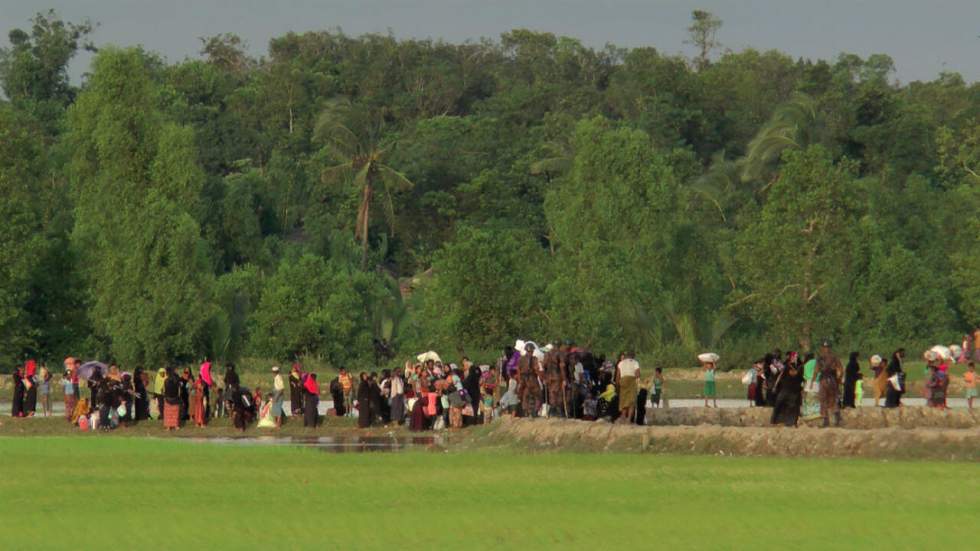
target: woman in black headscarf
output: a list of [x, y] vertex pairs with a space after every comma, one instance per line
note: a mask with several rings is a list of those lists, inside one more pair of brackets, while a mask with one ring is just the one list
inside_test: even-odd
[[135, 408], [134, 417], [136, 421], [150, 419], [149, 398], [146, 387], [147, 378], [143, 369], [138, 367], [134, 372], [133, 376], [134, 394], [135, 392], [134, 403]]
[[13, 399], [12, 404], [12, 409], [11, 413], [12, 417], [23, 417], [23, 411], [24, 399], [26, 391], [26, 387], [23, 380], [23, 373], [19, 365], [15, 370], [12, 376], [14, 385]]
[[358, 410], [358, 426], [362, 428], [366, 428], [370, 427], [373, 419], [372, 403], [373, 399], [373, 394], [370, 381], [366, 372], [361, 372], [357, 390]]
[[858, 361], [859, 353], [855, 351], [850, 353], [849, 361], [845, 369], [844, 380], [843, 407], [848, 408], [855, 408], [855, 387], [860, 371], [860, 366]]
[[338, 377], [336, 377], [329, 382], [329, 389], [334, 407], [335, 416], [340, 417], [345, 415], [346, 411], [342, 386]]
[[898, 388], [889, 380], [886, 390], [885, 408], [896, 408], [901, 406], [901, 397], [905, 393], [906, 377], [902, 366], [905, 353], [905, 349], [898, 349], [894, 353], [887, 367], [887, 372], [889, 379], [897, 376]]
[[305, 390], [302, 372], [298, 363], [293, 363], [288, 380], [290, 389], [290, 410], [293, 416], [298, 416], [303, 415], [305, 410], [303, 402]]
[[[473, 413], [472, 421], [474, 424], [478, 422], [481, 399], [481, 387], [480, 383], [481, 377], [481, 371], [476, 365], [471, 365], [468, 373], [463, 383], [463, 386], [467, 393], [472, 405]], [[463, 361], [468, 363], [468, 360]]]

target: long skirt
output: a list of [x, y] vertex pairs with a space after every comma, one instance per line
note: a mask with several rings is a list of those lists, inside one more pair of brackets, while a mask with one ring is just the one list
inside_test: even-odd
[[645, 425], [646, 405], [648, 395], [648, 391], [645, 389], [641, 389], [637, 394], [635, 415], [634, 420], [635, 424], [640, 425]]
[[32, 384], [30, 389], [26, 391], [23, 404], [23, 415], [29, 416], [36, 412], [37, 396], [37, 384]]
[[358, 400], [358, 418], [357, 423], [359, 428], [366, 428], [371, 426], [375, 412], [372, 411], [371, 402], [373, 402], [370, 399], [366, 400]]
[[203, 393], [196, 393], [191, 400], [191, 412], [192, 418], [195, 424], [200, 425], [206, 424], [207, 418], [205, 414], [204, 399]]
[[67, 393], [64, 397], [65, 413], [65, 418], [70, 421], [77, 402], [76, 395], [67, 395]]
[[421, 431], [426, 430], [426, 418], [424, 413], [426, 400], [424, 396], [416, 401], [412, 410], [409, 427], [409, 430], [414, 431]]
[[621, 411], [635, 407], [638, 392], [636, 378], [631, 376], [621, 377], [620, 380], [619, 394], [620, 402], [619, 409]]
[[313, 394], [306, 394], [304, 402], [304, 427], [316, 427], [318, 423], [318, 407], [319, 397]]
[[331, 397], [333, 402], [335, 415], [339, 417], [346, 415], [346, 410], [344, 402], [344, 396], [342, 392], [338, 390], [339, 391], [331, 391]]
[[404, 422], [404, 413], [405, 397], [402, 393], [391, 398], [390, 413], [391, 421], [400, 425]]
[[180, 403], [171, 404], [165, 401], [164, 400], [163, 411], [163, 424], [164, 428], [178, 428], [179, 424], [180, 410]]
[[462, 414], [462, 408], [456, 407], [449, 407], [449, 423], [450, 427], [455, 429], [462, 428], [463, 423]]

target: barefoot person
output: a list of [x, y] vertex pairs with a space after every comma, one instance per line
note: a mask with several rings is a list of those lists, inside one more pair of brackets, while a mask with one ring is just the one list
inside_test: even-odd
[[636, 405], [638, 389], [638, 382], [640, 378], [640, 366], [635, 357], [635, 352], [629, 351], [622, 360], [618, 363], [616, 373], [616, 380], [619, 390], [619, 400], [620, 418], [621, 422], [628, 424], [632, 423], [636, 409]]
[[815, 375], [819, 377], [819, 388], [820, 414], [823, 420], [823, 428], [830, 425], [830, 415], [833, 414], [835, 426], [840, 426], [839, 389], [843, 376], [843, 367], [840, 360], [832, 353], [830, 341], [825, 341], [821, 344], [820, 353], [815, 368]]
[[708, 403], [710, 398], [714, 407], [717, 408], [716, 389], [716, 382], [715, 378], [716, 372], [716, 367], [719, 357], [717, 353], [703, 353], [697, 357], [702, 364], [702, 369], [704, 376], [704, 403], [705, 407], [709, 407]]

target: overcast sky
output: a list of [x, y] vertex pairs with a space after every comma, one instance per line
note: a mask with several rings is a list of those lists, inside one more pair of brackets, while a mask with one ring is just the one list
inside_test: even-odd
[[[94, 36], [95, 44], [142, 45], [174, 62], [199, 53], [201, 37], [231, 31], [246, 39], [254, 55], [264, 55], [269, 39], [287, 32], [341, 27], [349, 35], [392, 30], [399, 37], [439, 38], [454, 42], [483, 37], [498, 37], [501, 32], [522, 27], [576, 37], [589, 45], [652, 46], [665, 53], [693, 53], [684, 42], [692, 8], [708, 9], [725, 22], [717, 38], [727, 47], [737, 51], [748, 47], [781, 50], [795, 57], [834, 59], [841, 51], [862, 55], [885, 52], [895, 60], [899, 81], [931, 80], [944, 70], [960, 72], [968, 81], [980, 81], [980, 0], [487, 0], [33, 0], [0, 0], [0, 43], [5, 44], [10, 28], [27, 28], [29, 18], [37, 11], [53, 7], [65, 20], [79, 20], [86, 17], [100, 24]], [[90, 58], [81, 55], [71, 68], [75, 80], [87, 69]]]

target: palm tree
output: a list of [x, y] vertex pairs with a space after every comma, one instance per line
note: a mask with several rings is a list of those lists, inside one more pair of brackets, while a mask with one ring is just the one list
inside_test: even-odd
[[403, 191], [413, 188], [412, 182], [402, 174], [385, 163], [385, 158], [390, 149], [380, 145], [378, 139], [382, 125], [360, 125], [365, 129], [359, 133], [351, 129], [360, 114], [354, 112], [349, 103], [329, 105], [321, 114], [317, 123], [316, 136], [323, 141], [325, 152], [330, 159], [338, 164], [327, 167], [321, 174], [321, 181], [326, 184], [335, 184], [341, 181], [353, 181], [360, 189], [360, 198], [355, 228], [355, 238], [360, 240], [362, 245], [362, 266], [366, 269], [369, 246], [368, 238], [372, 204], [380, 188], [385, 216], [388, 222], [390, 235], [394, 236], [394, 209], [392, 195], [395, 191]]
[[796, 92], [790, 100], [777, 108], [770, 118], [748, 145], [748, 149], [742, 165], [742, 183], [762, 179], [786, 149], [801, 149], [817, 142], [822, 129], [822, 121], [815, 102], [810, 96]]

